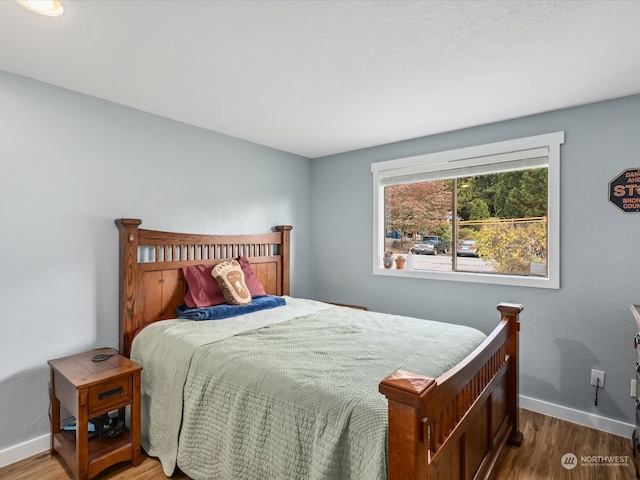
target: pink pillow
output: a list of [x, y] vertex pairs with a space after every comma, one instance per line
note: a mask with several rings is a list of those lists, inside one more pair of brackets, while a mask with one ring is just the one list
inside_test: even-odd
[[211, 274], [213, 266], [201, 265], [195, 265], [181, 268], [185, 281], [185, 291], [184, 302], [190, 308], [198, 308], [219, 305], [226, 303], [225, 298], [220, 289], [216, 281]]
[[262, 284], [257, 276], [254, 272], [246, 256], [243, 256], [236, 259], [240, 265], [244, 275], [244, 280], [247, 287], [252, 297], [266, 295], [266, 292]]

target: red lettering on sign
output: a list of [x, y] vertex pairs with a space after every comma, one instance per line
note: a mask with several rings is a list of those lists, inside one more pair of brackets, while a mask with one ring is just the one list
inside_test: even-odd
[[613, 191], [614, 195], [618, 197], [621, 197], [625, 195], [625, 186], [623, 185], [615, 185]]
[[634, 190], [639, 193], [640, 193], [640, 189], [638, 189], [638, 184], [628, 184], [630, 185], [626, 185], [626, 187], [628, 191], [628, 195], [632, 195], [634, 194]]

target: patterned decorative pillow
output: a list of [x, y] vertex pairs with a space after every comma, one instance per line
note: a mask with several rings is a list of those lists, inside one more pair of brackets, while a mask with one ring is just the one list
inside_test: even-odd
[[235, 259], [231, 262], [223, 262], [218, 264], [213, 267], [211, 274], [217, 283], [228, 304], [235, 305], [245, 305], [251, 303], [252, 298], [248, 288], [245, 283], [244, 274], [240, 265]]
[[240, 265], [244, 274], [244, 279], [247, 286], [250, 292], [252, 298], [259, 296], [267, 295], [263, 285], [257, 275], [255, 274], [247, 257], [244, 255], [236, 259]]

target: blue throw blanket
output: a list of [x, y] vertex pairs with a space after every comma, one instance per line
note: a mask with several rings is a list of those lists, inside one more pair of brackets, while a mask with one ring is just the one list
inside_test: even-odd
[[236, 316], [261, 310], [269, 309], [284, 305], [286, 303], [284, 297], [266, 295], [253, 297], [252, 302], [246, 305], [233, 305], [225, 304], [208, 307], [196, 308], [189, 308], [183, 305], [176, 308], [176, 313], [178, 318], [194, 320], [219, 320]]

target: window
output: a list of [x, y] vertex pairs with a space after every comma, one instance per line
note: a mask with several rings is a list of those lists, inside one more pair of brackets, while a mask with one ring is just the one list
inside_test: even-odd
[[[377, 274], [551, 288], [559, 288], [559, 172], [560, 146], [564, 141], [564, 131], [549, 134], [472, 147], [381, 162], [372, 164], [374, 200], [374, 238], [373, 273]], [[409, 255], [406, 269], [383, 268], [383, 259], [386, 251], [392, 251], [395, 256]]]

